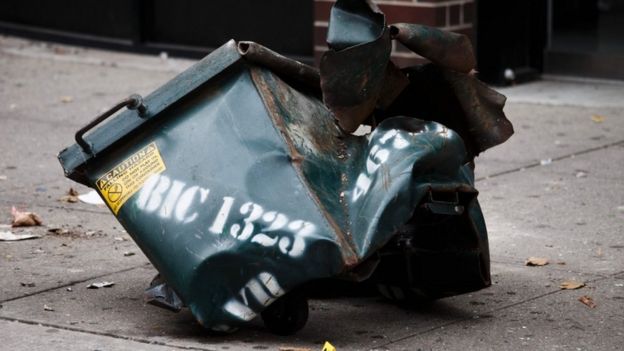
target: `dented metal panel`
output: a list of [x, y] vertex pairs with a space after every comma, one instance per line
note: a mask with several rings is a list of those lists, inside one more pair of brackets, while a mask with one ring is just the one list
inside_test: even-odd
[[[373, 282], [384, 295], [406, 297], [416, 293], [434, 298], [477, 290], [490, 285], [487, 233], [474, 186], [473, 159], [478, 153], [507, 139], [514, 131], [502, 112], [504, 98], [478, 82], [474, 76], [433, 65], [398, 70], [389, 60], [390, 30], [381, 11], [369, 1], [337, 1], [328, 40], [332, 49], [324, 57], [319, 71], [251, 42], [229, 42], [143, 100], [145, 107], [141, 116], [130, 110], [103, 124], [84, 137], [88, 150], [76, 144], [62, 151], [58, 157], [68, 177], [96, 189], [160, 274], [145, 295], [149, 303], [175, 311], [187, 306], [201, 324], [213, 330], [230, 331], [261, 314], [269, 327], [279, 333], [293, 332], [302, 327], [307, 317], [304, 284], [328, 277]], [[373, 131], [359, 136], [348, 133], [369, 120]], [[353, 33], [349, 25], [367, 27], [368, 31]], [[417, 45], [439, 45], [438, 41], [425, 40]], [[305, 313], [288, 315], [297, 308], [305, 308]], [[278, 325], [281, 317], [288, 325]]]

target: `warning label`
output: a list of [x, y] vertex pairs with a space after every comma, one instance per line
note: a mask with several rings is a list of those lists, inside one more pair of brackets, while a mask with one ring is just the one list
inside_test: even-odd
[[155, 142], [153, 142], [132, 155], [99, 178], [96, 183], [97, 187], [114, 214], [117, 214], [125, 202], [140, 189], [145, 182], [151, 175], [163, 172], [166, 168]]

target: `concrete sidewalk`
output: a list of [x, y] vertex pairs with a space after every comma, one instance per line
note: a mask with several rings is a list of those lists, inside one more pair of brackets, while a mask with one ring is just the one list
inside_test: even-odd
[[[72, 186], [82, 193], [88, 190], [65, 179], [55, 155], [72, 142], [75, 131], [112, 103], [132, 93], [147, 94], [193, 63], [164, 57], [150, 57], [48, 44], [0, 36], [0, 223], [9, 224], [11, 205], [34, 211], [43, 218], [45, 226], [22, 230], [46, 236], [34, 240], [0, 243], [0, 348], [10, 350], [277, 350], [295, 347], [319, 351], [326, 339], [342, 350], [620, 350], [624, 341], [624, 137], [624, 84], [586, 83], [550, 80], [502, 89], [509, 99], [506, 111], [517, 132], [508, 143], [488, 151], [477, 159], [477, 186], [490, 235], [493, 287], [476, 293], [444, 299], [424, 308], [402, 309], [376, 297], [355, 297], [311, 301], [310, 322], [296, 337], [278, 337], [266, 331], [260, 322], [229, 336], [209, 336], [187, 312], [176, 314], [143, 304], [142, 292], [156, 272], [107, 209], [81, 203], [67, 204], [57, 200]], [[541, 267], [524, 266], [529, 256], [547, 257], [551, 264]], [[560, 283], [572, 280], [587, 284], [579, 290], [560, 290]], [[114, 287], [94, 290], [85, 287], [95, 281], [115, 281]], [[578, 301], [584, 294], [592, 298], [597, 307], [591, 308]]]

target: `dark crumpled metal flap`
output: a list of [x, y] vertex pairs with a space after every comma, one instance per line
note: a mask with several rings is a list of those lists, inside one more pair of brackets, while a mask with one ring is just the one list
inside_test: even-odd
[[404, 73], [409, 77], [410, 84], [390, 106], [383, 111], [383, 115], [375, 116], [380, 120], [394, 116], [403, 115], [439, 122], [458, 133], [466, 145], [468, 152], [466, 161], [470, 161], [481, 152], [506, 141], [513, 133], [513, 127], [511, 123], [506, 117], [503, 109], [506, 97], [489, 88], [472, 74], [466, 74], [443, 68], [433, 64], [427, 64], [403, 69]]
[[406, 75], [391, 61], [388, 64], [382, 86], [378, 102], [378, 107], [382, 109], [388, 108], [410, 83], [410, 82]]
[[465, 113], [465, 117], [470, 127], [470, 133], [479, 153], [495, 146], [501, 144], [511, 137], [514, 132], [513, 125], [506, 117], [503, 110], [506, 100], [505, 96], [490, 88], [471, 74], [465, 74], [449, 70], [445, 70], [443, 74], [445, 79], [453, 89], [460, 104]]
[[467, 73], [476, 67], [476, 60], [470, 40], [467, 36], [462, 34], [444, 31], [437, 28], [422, 25], [402, 23], [390, 25], [390, 31], [393, 39], [397, 40], [414, 52], [428, 59], [433, 63], [439, 66], [460, 72]]
[[381, 36], [385, 26], [385, 16], [375, 4], [369, 0], [340, 0], [332, 7], [327, 36], [327, 42], [329, 47], [337, 51], [343, 50], [360, 44], [374, 41]]
[[[391, 43], [389, 32], [385, 25], [385, 16], [370, 2], [340, 0], [333, 6], [328, 37], [328, 43], [331, 49], [324, 54], [320, 62], [321, 84], [324, 103], [334, 114], [341, 128], [349, 133], [356, 130], [360, 124], [370, 117], [376, 106], [382, 88], [382, 84], [390, 57]], [[354, 27], [363, 29], [360, 31], [353, 30]], [[377, 38], [372, 36], [379, 32]]]

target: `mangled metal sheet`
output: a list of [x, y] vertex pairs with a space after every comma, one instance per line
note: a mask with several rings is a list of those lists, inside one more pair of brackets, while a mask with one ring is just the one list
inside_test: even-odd
[[[505, 100], [477, 82], [475, 76], [435, 65], [400, 69], [389, 61], [391, 31], [379, 9], [369, 1], [338, 1], [332, 11], [328, 42], [331, 48], [323, 59], [319, 70], [289, 59], [255, 43], [231, 41], [144, 99], [144, 114], [129, 109], [91, 132], [83, 129], [82, 142], [61, 151], [59, 158], [67, 176], [96, 190], [161, 275], [146, 292], [147, 302], [176, 311], [186, 305], [201, 324], [213, 330], [230, 331], [262, 314], [267, 324], [289, 309], [267, 316], [273, 307], [285, 301], [301, 301], [304, 284], [325, 278], [373, 280], [385, 291], [425, 291], [434, 298], [480, 289], [490, 284], [487, 234], [474, 187], [472, 160], [480, 152], [507, 139], [513, 130], [501, 111]], [[356, 136], [349, 133], [366, 121], [374, 128], [369, 135]], [[281, 333], [294, 332], [304, 324], [307, 312], [297, 316], [296, 328], [271, 328]], [[406, 256], [414, 258], [407, 273], [393, 260]], [[419, 46], [437, 45], [437, 41], [424, 40]]]
[[322, 56], [320, 64], [321, 86], [323, 93], [323, 101], [333, 113], [342, 129], [348, 132], [354, 132], [360, 124], [367, 120], [375, 109], [389, 61], [391, 48], [390, 32], [386, 25], [385, 16], [372, 1], [340, 1], [332, 8], [327, 41], [330, 49]]

